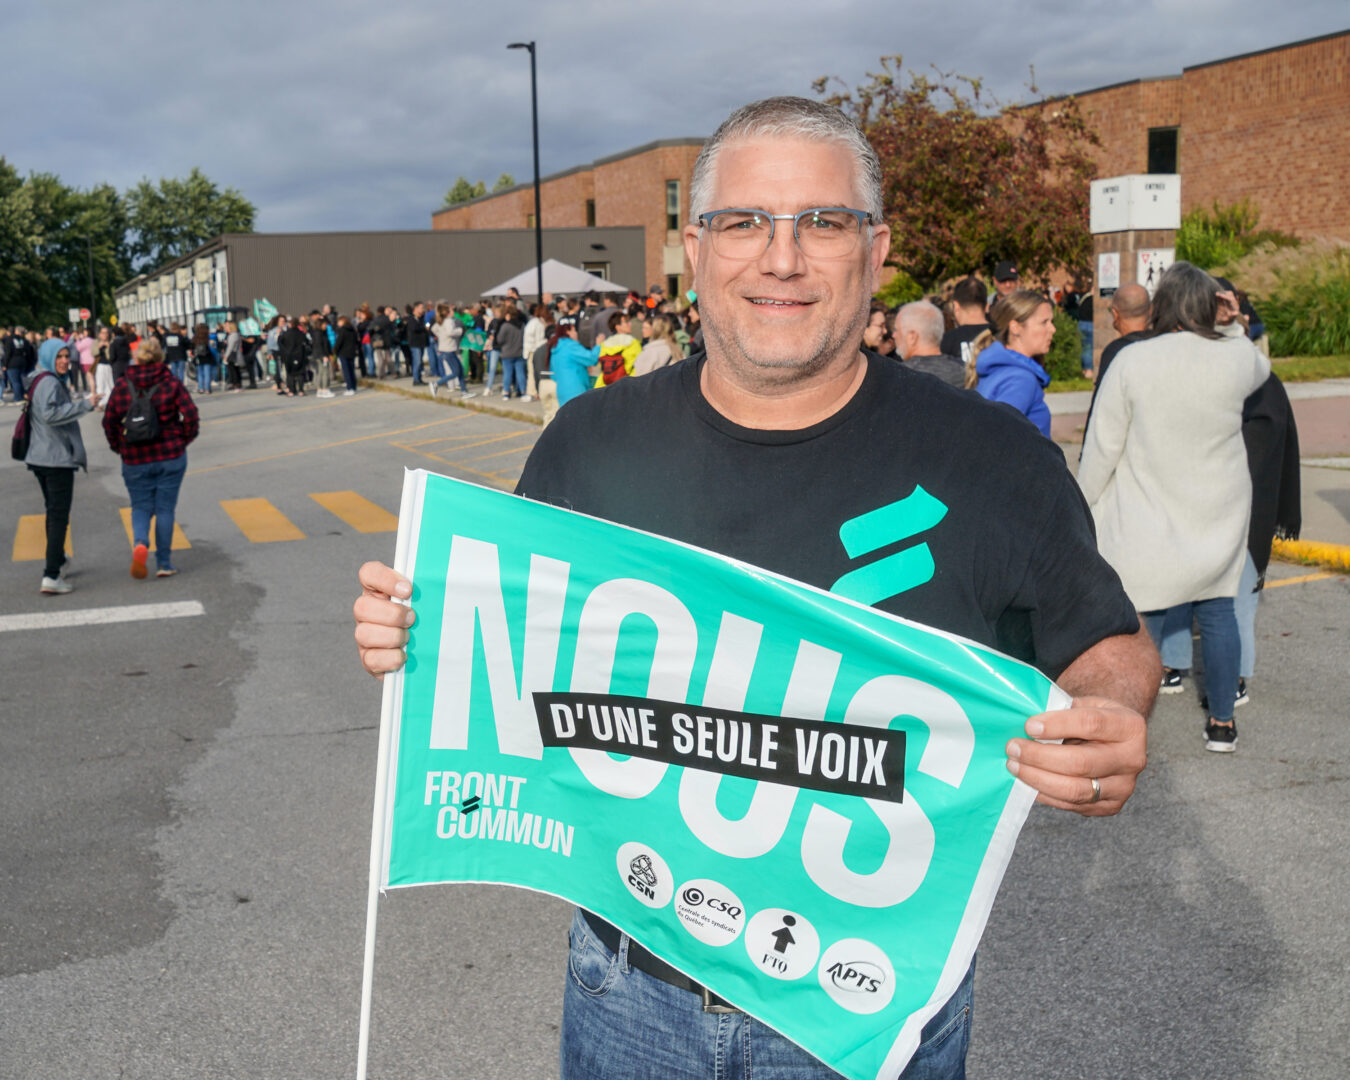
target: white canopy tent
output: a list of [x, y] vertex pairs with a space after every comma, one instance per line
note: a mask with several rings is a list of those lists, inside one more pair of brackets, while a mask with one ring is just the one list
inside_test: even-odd
[[[627, 293], [628, 287], [616, 284], [554, 259], [547, 259], [542, 263], [544, 291], [556, 294], [578, 294], [590, 291]], [[509, 289], [514, 288], [522, 295], [535, 295], [538, 287], [537, 267], [531, 267], [498, 285], [482, 292], [481, 296], [487, 298], [506, 295]]]

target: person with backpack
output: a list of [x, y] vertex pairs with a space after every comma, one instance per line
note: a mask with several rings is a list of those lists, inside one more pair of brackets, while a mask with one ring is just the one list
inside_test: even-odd
[[73, 496], [74, 475], [77, 469], [88, 467], [78, 419], [99, 405], [98, 393], [79, 401], [73, 400], [69, 388], [73, 349], [63, 344], [53, 356], [44, 359], [26, 381], [25, 411], [16, 430], [14, 452], [37, 478], [43, 494], [46, 514], [45, 527], [46, 539], [45, 564], [39, 592], [50, 595], [70, 593], [72, 587], [64, 577], [70, 560], [64, 552]]
[[217, 355], [211, 342], [209, 330], [205, 323], [198, 323], [194, 329], [191, 354], [196, 367], [198, 393], [211, 394], [217, 366]]
[[137, 347], [133, 368], [116, 384], [103, 416], [103, 427], [110, 449], [121, 457], [123, 479], [130, 497], [133, 541], [131, 576], [138, 579], [146, 578], [150, 524], [152, 517], [155, 523], [157, 578], [177, 574], [171, 560], [171, 547], [177, 499], [187, 464], [187, 446], [199, 434], [198, 410], [182, 384], [173, 377], [164, 361], [164, 350], [156, 339], [148, 335]]

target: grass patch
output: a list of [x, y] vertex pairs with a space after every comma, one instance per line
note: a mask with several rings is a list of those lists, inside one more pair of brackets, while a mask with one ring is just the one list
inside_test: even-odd
[[1284, 382], [1305, 382], [1336, 378], [1350, 378], [1350, 353], [1341, 355], [1279, 358], [1272, 361], [1275, 374]]

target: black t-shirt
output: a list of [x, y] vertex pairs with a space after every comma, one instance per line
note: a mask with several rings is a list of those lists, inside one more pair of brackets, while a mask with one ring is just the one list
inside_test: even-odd
[[[984, 643], [1032, 663], [1053, 678], [1090, 646], [1109, 636], [1137, 631], [1137, 617], [1114, 572], [1098, 554], [1089, 512], [1057, 446], [1044, 438], [1016, 412], [870, 353], [867, 375], [851, 400], [833, 416], [807, 429], [758, 431], [734, 425], [710, 406], [699, 388], [703, 356], [578, 397], [561, 409], [529, 455], [517, 493], [712, 550], [819, 587], [838, 591], [894, 614]], [[877, 567], [869, 596], [840, 579], [866, 566]], [[871, 550], [850, 559], [842, 535], [857, 549], [857, 533], [871, 533]]]
[[165, 362], [170, 364], [185, 361], [187, 357], [187, 339], [185, 335], [174, 332], [170, 332], [165, 334], [162, 344], [164, 349]]
[[969, 325], [960, 325], [946, 332], [940, 340], [940, 353], [954, 357], [964, 362], [961, 345], [972, 342], [983, 332], [994, 329], [990, 324], [973, 324]]

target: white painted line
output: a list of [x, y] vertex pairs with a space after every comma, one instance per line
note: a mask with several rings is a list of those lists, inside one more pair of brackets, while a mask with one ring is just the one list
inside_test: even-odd
[[47, 629], [200, 616], [205, 614], [202, 604], [196, 600], [176, 602], [133, 605], [64, 611], [38, 612], [0, 616], [0, 632]]

